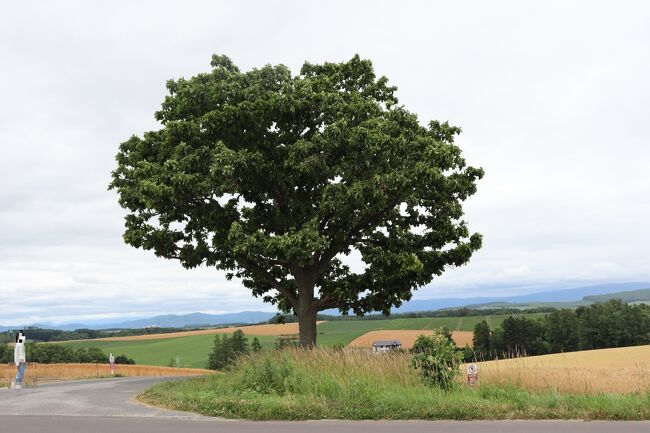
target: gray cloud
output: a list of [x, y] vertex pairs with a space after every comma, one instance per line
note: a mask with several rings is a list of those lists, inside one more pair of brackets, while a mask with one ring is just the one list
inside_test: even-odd
[[464, 2], [455, 4], [422, 2], [234, 2], [117, 2], [105, 3], [67, 2], [22, 2], [4, 5], [0, 20], [0, 297], [0, 322], [105, 317], [188, 311], [232, 311], [248, 308], [271, 308], [253, 300], [246, 290], [212, 269], [188, 270], [122, 244], [122, 212], [113, 193], [106, 190], [119, 142], [157, 126], [152, 116], [165, 95], [165, 80], [208, 70], [211, 53], [227, 53], [243, 69], [270, 63], [284, 63], [296, 71], [303, 61], [343, 61], [357, 53], [374, 61], [376, 69], [398, 86], [401, 101], [424, 120], [445, 119], [464, 128], [459, 142], [469, 163], [485, 167], [487, 175], [466, 207], [471, 228], [485, 234], [485, 245], [468, 266], [453, 270], [417, 293], [417, 297], [508, 293], [581, 282], [650, 279], [645, 255], [650, 236], [649, 132], [650, 72], [650, 7], [644, 2]]

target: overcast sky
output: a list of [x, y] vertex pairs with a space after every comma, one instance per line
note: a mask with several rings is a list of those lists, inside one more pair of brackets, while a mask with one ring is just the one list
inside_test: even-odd
[[184, 270], [175, 262], [156, 258], [152, 253], [122, 244], [123, 212], [114, 193], [106, 191], [118, 146], [132, 134], [158, 128], [153, 116], [165, 95], [165, 80], [209, 71], [211, 53], [227, 53], [242, 70], [270, 63], [284, 63], [297, 72], [302, 62], [346, 61], [356, 53], [373, 60], [377, 74], [386, 75], [398, 89], [399, 100], [425, 122], [431, 119], [448, 120], [464, 130], [458, 141], [469, 163], [486, 169], [477, 194], [465, 206], [470, 229], [484, 233], [484, 246], [467, 267], [453, 270], [416, 293], [416, 298], [509, 294], [611, 281], [650, 281], [650, 2], [546, 2], [271, 1], [97, 2], [1, 1], [0, 20], [0, 324], [37, 321], [86, 320], [171, 313], [273, 309], [252, 298], [247, 290], [214, 269]]

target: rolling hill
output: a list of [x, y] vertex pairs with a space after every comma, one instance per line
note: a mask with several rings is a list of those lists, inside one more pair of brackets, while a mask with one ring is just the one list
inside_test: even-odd
[[637, 302], [650, 301], [650, 287], [645, 289], [633, 290], [614, 293], [610, 293], [602, 295], [596, 295], [586, 296], [582, 299], [589, 302], [601, 302], [606, 301], [612, 299], [618, 299], [626, 303]]

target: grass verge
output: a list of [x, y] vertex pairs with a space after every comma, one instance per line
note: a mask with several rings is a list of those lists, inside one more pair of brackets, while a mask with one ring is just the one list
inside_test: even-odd
[[409, 367], [407, 354], [374, 355], [366, 351], [320, 349], [312, 351], [295, 350], [267, 351], [242, 360], [226, 374], [156, 385], [138, 397], [146, 403], [213, 416], [262, 420], [347, 419], [459, 419], [598, 419], [637, 420], [650, 419], [650, 391], [628, 394], [602, 393], [596, 394], [562, 393], [553, 390], [529, 391], [515, 384], [502, 383], [498, 384], [483, 383], [480, 387], [468, 387], [460, 383], [450, 391], [424, 387], [419, 381], [415, 371]]

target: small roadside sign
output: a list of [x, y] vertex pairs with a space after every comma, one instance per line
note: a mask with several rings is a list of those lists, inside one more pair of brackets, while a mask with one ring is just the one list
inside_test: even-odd
[[478, 384], [479, 377], [478, 374], [479, 372], [478, 365], [474, 363], [472, 363], [467, 365], [467, 381], [469, 385], [474, 385]]

